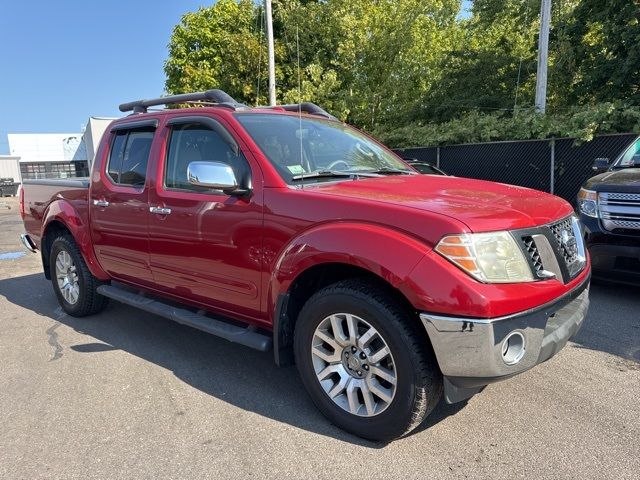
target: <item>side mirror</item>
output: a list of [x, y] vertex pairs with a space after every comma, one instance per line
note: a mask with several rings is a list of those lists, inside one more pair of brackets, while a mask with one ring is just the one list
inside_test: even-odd
[[189, 163], [187, 170], [187, 177], [190, 184], [211, 189], [220, 190], [229, 195], [245, 195], [249, 190], [239, 188], [235, 174], [230, 166], [222, 162], [210, 161], [197, 161]]
[[596, 158], [592, 166], [592, 170], [596, 172], [602, 172], [606, 171], [609, 167], [609, 159], [607, 158]]

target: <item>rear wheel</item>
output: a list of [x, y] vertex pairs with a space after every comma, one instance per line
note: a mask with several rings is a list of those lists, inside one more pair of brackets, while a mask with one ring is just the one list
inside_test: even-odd
[[102, 283], [91, 274], [73, 238], [69, 235], [61, 235], [54, 240], [52, 244], [49, 257], [51, 277], [54, 291], [62, 308], [70, 315], [78, 317], [94, 314], [103, 309], [108, 302], [107, 298], [97, 293], [97, 289]]
[[442, 385], [441, 375], [426, 339], [406, 310], [385, 289], [361, 280], [349, 280], [336, 283], [314, 294], [303, 307], [296, 325], [294, 345], [297, 365], [303, 382], [313, 401], [323, 414], [339, 427], [365, 438], [385, 441], [404, 435], [420, 424], [435, 406], [441, 397]]

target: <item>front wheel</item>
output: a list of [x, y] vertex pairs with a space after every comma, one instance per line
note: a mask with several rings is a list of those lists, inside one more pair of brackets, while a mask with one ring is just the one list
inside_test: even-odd
[[49, 256], [51, 277], [54, 291], [62, 308], [71, 316], [80, 317], [96, 313], [103, 309], [108, 302], [108, 298], [98, 294], [96, 290], [102, 283], [91, 274], [73, 238], [69, 235], [61, 235], [53, 241]]
[[329, 286], [314, 294], [303, 307], [296, 325], [294, 344], [296, 361], [303, 383], [317, 407], [334, 424], [356, 435], [373, 440], [387, 441], [404, 435], [419, 425], [437, 404], [441, 396], [442, 378], [426, 338], [408, 311], [383, 288], [361, 280], [345, 280]]

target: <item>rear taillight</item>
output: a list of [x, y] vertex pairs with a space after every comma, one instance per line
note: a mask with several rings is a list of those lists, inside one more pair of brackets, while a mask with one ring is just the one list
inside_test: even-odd
[[19, 211], [22, 218], [24, 220], [26, 213], [24, 203], [24, 190], [22, 184], [18, 186], [19, 204]]

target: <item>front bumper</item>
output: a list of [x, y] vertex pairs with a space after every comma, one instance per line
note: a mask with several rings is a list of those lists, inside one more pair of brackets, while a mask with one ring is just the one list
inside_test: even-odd
[[[420, 317], [427, 331], [444, 378], [445, 400], [450, 404], [466, 399], [483, 389], [487, 384], [511, 377], [547, 360], [561, 350], [569, 339], [575, 335], [582, 325], [589, 306], [589, 277], [583, 283], [559, 299], [540, 307], [504, 317], [488, 319], [451, 317], [422, 313]], [[525, 340], [519, 361], [510, 364], [505, 360], [503, 342], [514, 333], [519, 333]], [[513, 356], [506, 359], [513, 360]]]

